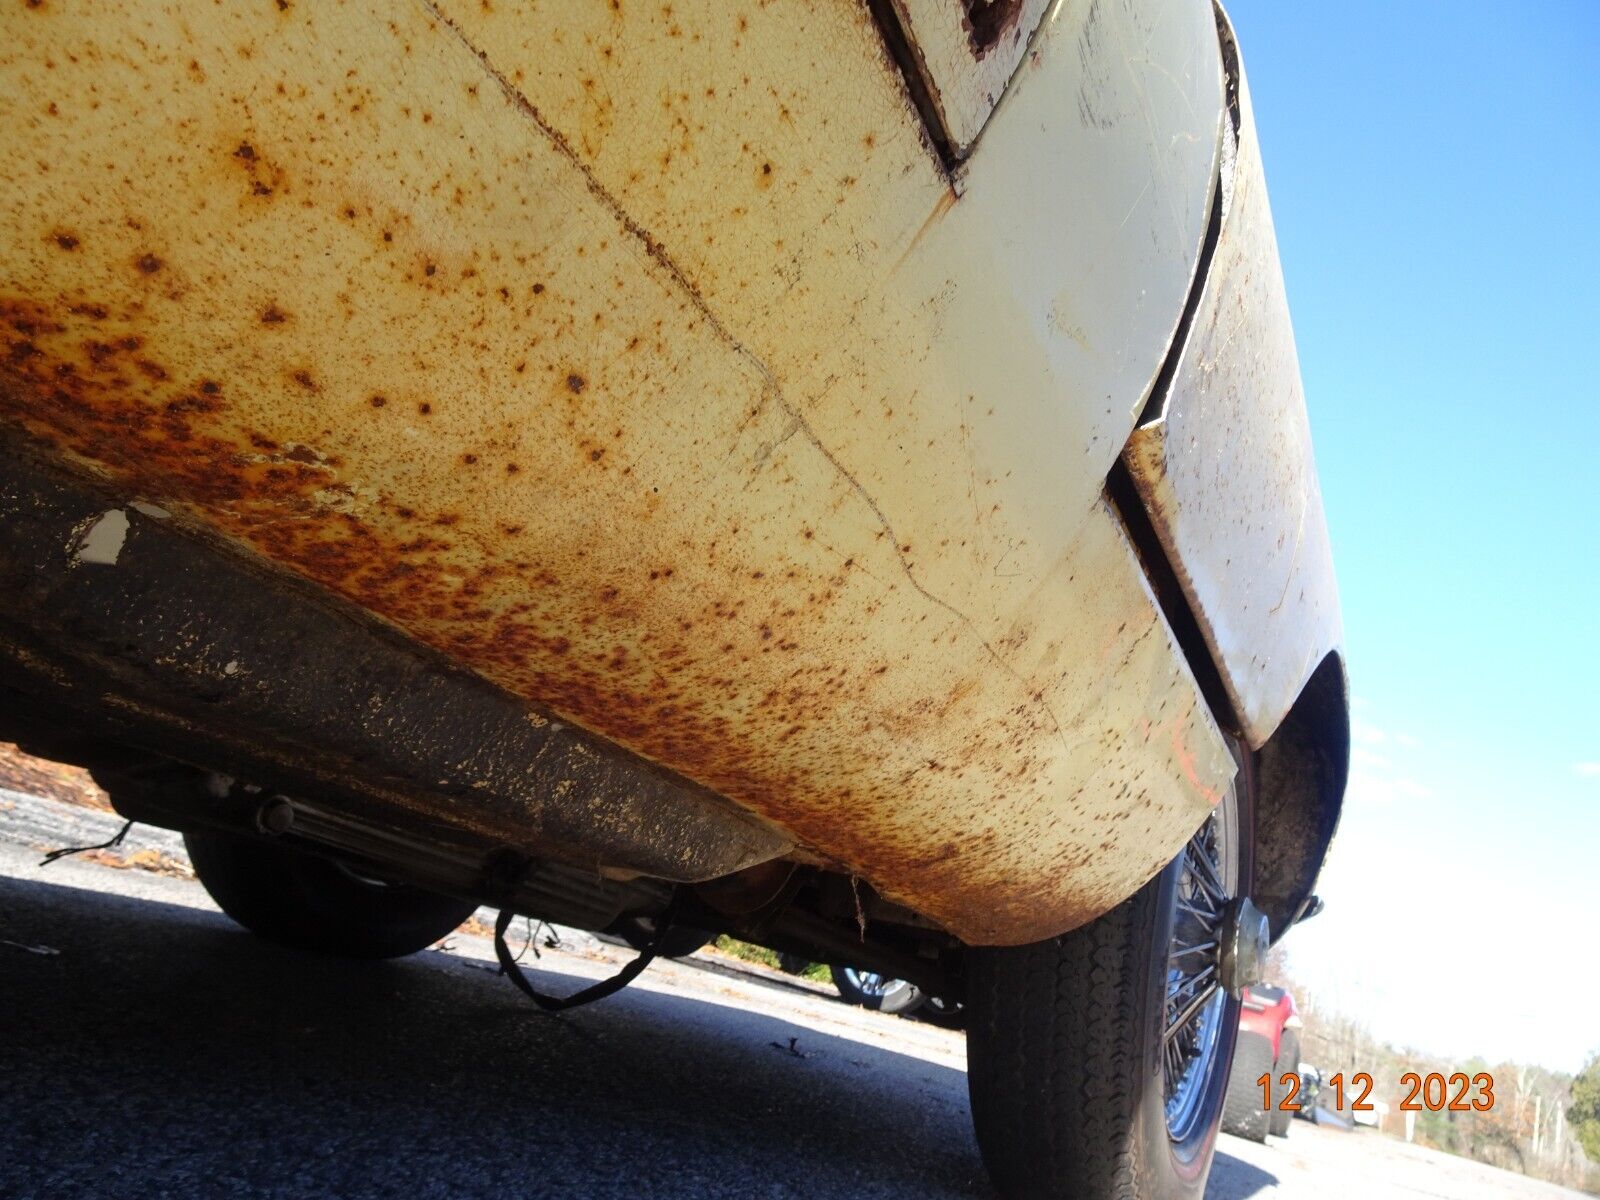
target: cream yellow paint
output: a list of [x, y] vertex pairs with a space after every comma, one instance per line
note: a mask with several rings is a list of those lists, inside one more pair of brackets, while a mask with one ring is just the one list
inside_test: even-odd
[[0, 43], [1, 313], [12, 352], [0, 377], [0, 420], [124, 487], [331, 589], [504, 686], [680, 771], [779, 823], [807, 848], [973, 941], [1027, 941], [1086, 920], [1131, 892], [1188, 838], [1233, 768], [1100, 488], [1165, 353], [1195, 270], [1216, 161], [1223, 103], [1209, 7], [1171, 0], [1150, 31], [1099, 5], [1055, 9], [952, 194], [865, 10], [852, 5], [527, 6], [504, 4], [75, 7], [8, 10]]

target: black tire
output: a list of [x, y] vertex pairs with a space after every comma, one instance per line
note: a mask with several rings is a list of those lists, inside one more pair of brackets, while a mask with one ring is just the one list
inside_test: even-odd
[[[1088, 925], [1055, 939], [1018, 947], [972, 949], [967, 957], [969, 1091], [980, 1151], [1002, 1197], [1064, 1200], [1201, 1200], [1211, 1165], [1238, 1021], [1239, 1001], [1229, 996], [1220, 1007], [1212, 1057], [1196, 1085], [1194, 1112], [1177, 1138], [1168, 1133], [1163, 1053], [1170, 945], [1176, 928], [1183, 855], [1131, 898]], [[1248, 890], [1253, 840], [1247, 771], [1237, 791], [1239, 888]]]
[[183, 835], [193, 870], [210, 895], [229, 917], [256, 935], [287, 946], [356, 959], [388, 959], [419, 952], [449, 934], [477, 910], [474, 902], [368, 878], [334, 861], [295, 850], [262, 839], [198, 829]]
[[[1275, 1066], [1270, 1039], [1260, 1034], [1242, 1031], [1239, 1035], [1223, 1111], [1222, 1127], [1225, 1132], [1260, 1143], [1266, 1142], [1272, 1115], [1263, 1106], [1263, 1095], [1259, 1080], [1261, 1074], [1273, 1072]], [[1272, 1097], [1276, 1102], [1280, 1088], [1273, 1086]]]
[[[657, 952], [658, 957], [675, 959], [691, 956], [715, 939], [715, 934], [709, 931], [686, 926], [673, 925], [668, 931]], [[654, 937], [656, 928], [654, 920], [648, 917], [629, 916], [618, 919], [605, 931], [623, 939], [634, 950], [643, 951]]]
[[950, 1001], [938, 996], [929, 996], [926, 1001], [917, 1011], [918, 1020], [950, 1029], [965, 1029], [967, 1021], [966, 1008], [959, 1002]]
[[[1288, 1091], [1280, 1087], [1282, 1075], [1289, 1073], [1299, 1077], [1299, 1062], [1300, 1038], [1298, 1030], [1286, 1029], [1281, 1032], [1278, 1057], [1273, 1069], [1274, 1088], [1273, 1095], [1275, 1106], [1269, 1115], [1269, 1133], [1274, 1136], [1288, 1137], [1294, 1112], [1276, 1107], [1280, 1091]], [[1297, 1101], [1304, 1103], [1304, 1096], [1296, 1094]]]
[[913, 984], [903, 980], [891, 979], [883, 980], [878, 976], [849, 967], [833, 966], [831, 972], [835, 986], [843, 999], [848, 1003], [890, 1014], [906, 1015], [919, 1009], [926, 1000], [925, 994]]

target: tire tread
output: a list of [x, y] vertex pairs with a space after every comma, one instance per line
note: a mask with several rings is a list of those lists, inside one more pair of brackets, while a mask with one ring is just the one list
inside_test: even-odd
[[[1074, 934], [1029, 946], [973, 953], [969, 986], [978, 994], [969, 1051], [973, 1108], [983, 1157], [1003, 1194], [1020, 1197], [1060, 1193], [1118, 1200], [1136, 1200], [1137, 1157], [1132, 1138], [1140, 1073], [1139, 1003], [1131, 1003], [1131, 991], [1145, 984], [1135, 956], [1145, 952], [1141, 931], [1149, 925], [1150, 893], [1145, 891]], [[1035, 1108], [1045, 1105], [1052, 1119], [1039, 1121]]]
[[1270, 1041], [1261, 1034], [1241, 1031], [1238, 1038], [1233, 1065], [1223, 1106], [1222, 1129], [1227, 1133], [1264, 1143], [1269, 1130], [1269, 1115], [1262, 1105], [1258, 1080], [1261, 1074], [1272, 1071], [1275, 1065]]

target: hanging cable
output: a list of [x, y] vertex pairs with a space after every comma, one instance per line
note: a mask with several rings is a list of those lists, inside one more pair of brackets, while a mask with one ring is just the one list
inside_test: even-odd
[[654, 935], [639, 954], [616, 974], [568, 996], [559, 997], [543, 994], [535, 989], [510, 951], [505, 936], [516, 915], [511, 909], [501, 909], [496, 921], [494, 939], [496, 955], [502, 970], [515, 986], [546, 1012], [558, 1012], [603, 999], [619, 991], [639, 976], [655, 957], [673, 923], [678, 905], [678, 892], [674, 893], [665, 911], [657, 918]]
[[40, 866], [47, 866], [63, 858], [91, 851], [117, 848], [125, 839], [135, 822], [128, 819], [119, 832], [105, 842], [92, 845], [59, 848], [48, 852], [40, 862]]

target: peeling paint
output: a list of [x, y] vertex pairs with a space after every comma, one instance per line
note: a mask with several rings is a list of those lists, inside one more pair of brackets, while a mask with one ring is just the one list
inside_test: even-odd
[[1051, 5], [1046, 0], [893, 0], [893, 6], [938, 111], [950, 146], [958, 158], [965, 158], [972, 150], [1028, 48], [1030, 39]]
[[74, 562], [110, 566], [117, 564], [129, 527], [128, 517], [123, 510], [113, 509], [102, 514], [78, 536], [73, 554]]

